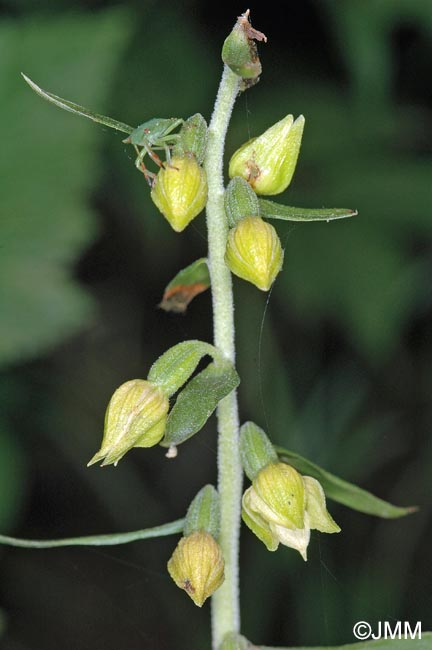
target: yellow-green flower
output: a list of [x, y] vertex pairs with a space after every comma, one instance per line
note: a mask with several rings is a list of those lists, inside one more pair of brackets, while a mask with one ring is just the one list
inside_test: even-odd
[[229, 164], [229, 177], [242, 176], [259, 195], [275, 195], [284, 191], [290, 185], [295, 169], [300, 148], [305, 119], [301, 114], [294, 122], [293, 115], [289, 115], [275, 124], [258, 137], [252, 139], [247, 142], [234, 153]]
[[174, 156], [168, 164], [158, 172], [151, 194], [152, 200], [176, 232], [180, 232], [204, 209], [207, 199], [207, 182], [205, 170], [199, 165], [194, 155], [186, 155], [182, 156]]
[[159, 443], [164, 434], [169, 404], [168, 398], [158, 386], [147, 380], [135, 379], [122, 384], [114, 393], [107, 408], [105, 419], [104, 433], [101, 448], [88, 464], [88, 466], [103, 460], [102, 465], [116, 464], [132, 447], [150, 447]]
[[279, 462], [268, 464], [257, 475], [252, 485], [243, 495], [242, 508], [242, 516], [245, 523], [267, 547], [271, 551], [277, 550], [279, 543], [297, 550], [306, 561], [311, 528], [326, 533], [335, 533], [341, 531], [326, 509], [325, 495], [321, 485], [315, 478], [300, 475], [294, 468], [284, 463]]
[[277, 275], [281, 269], [283, 261], [283, 252], [279, 238], [274, 227], [264, 221], [259, 217], [244, 217], [229, 233], [225, 256], [225, 260], [231, 271], [239, 277], [252, 283], [263, 291], [268, 291]]
[[174, 581], [180, 588], [185, 590], [197, 606], [201, 607], [206, 599], [212, 595], [224, 581], [224, 562], [220, 546], [209, 532], [202, 530], [198, 530], [185, 537], [181, 538], [168, 563], [168, 572]]

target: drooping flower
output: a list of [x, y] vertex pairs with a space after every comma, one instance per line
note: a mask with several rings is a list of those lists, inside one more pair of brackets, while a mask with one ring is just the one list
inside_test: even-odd
[[303, 476], [287, 463], [277, 462], [266, 465], [256, 476], [251, 487], [247, 489], [243, 496], [242, 507], [242, 516], [245, 523], [267, 547], [271, 551], [277, 550], [279, 543], [297, 550], [306, 561], [307, 549], [310, 539], [310, 531], [314, 529], [326, 533], [340, 533], [340, 529], [326, 509], [326, 502], [323, 488], [317, 480], [308, 476]]

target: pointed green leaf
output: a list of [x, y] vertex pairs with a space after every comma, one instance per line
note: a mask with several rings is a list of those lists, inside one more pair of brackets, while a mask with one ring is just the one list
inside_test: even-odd
[[64, 99], [42, 89], [28, 77], [23, 73], [21, 73], [24, 79], [33, 90], [44, 99], [65, 110], [87, 118], [93, 121], [104, 125], [119, 131], [129, 134], [133, 132], [134, 128], [124, 123], [103, 115], [94, 112], [86, 108], [68, 100]]
[[416, 511], [417, 507], [401, 507], [395, 506], [352, 484], [328, 472], [317, 465], [299, 455], [294, 452], [276, 446], [275, 448], [281, 460], [291, 465], [301, 473], [312, 477], [318, 480], [322, 486], [327, 497], [346, 506], [358, 511], [368, 514], [384, 518], [396, 518], [408, 515]]
[[[408, 633], [408, 638], [396, 639], [383, 639], [352, 643], [340, 646], [335, 646], [331, 647], [327, 646], [295, 647], [297, 648], [280, 647], [254, 646], [255, 650], [432, 650], [432, 632], [421, 632], [421, 638], [410, 638]], [[415, 626], [414, 623], [411, 627], [413, 634]]]
[[161, 355], [152, 366], [148, 375], [148, 380], [156, 384], [169, 396], [173, 395], [180, 387], [184, 385], [195, 370], [199, 362], [205, 355], [209, 355], [214, 358], [218, 358], [219, 354], [213, 345], [197, 340], [191, 340], [182, 342], [174, 346]]
[[264, 199], [258, 199], [262, 218], [283, 220], [300, 222], [305, 221], [328, 221], [356, 216], [359, 213], [355, 210], [338, 208], [332, 209], [300, 208], [282, 205], [272, 201]]
[[165, 436], [160, 445], [168, 447], [180, 444], [195, 434], [202, 428], [217, 406], [219, 402], [237, 387], [240, 381], [237, 373], [231, 362], [225, 360], [216, 364], [212, 363], [189, 382], [179, 395], [173, 408], [168, 417]]
[[124, 533], [118, 533], [49, 540], [33, 540], [23, 539], [0, 535], [0, 544], [16, 547], [42, 549], [70, 546], [104, 546], [119, 545], [141, 540], [172, 535], [182, 533], [184, 522], [183, 518], [175, 521], [155, 527]]
[[162, 300], [159, 306], [166, 311], [181, 313], [185, 312], [189, 304], [193, 298], [210, 287], [210, 276], [206, 258], [200, 258], [177, 273], [173, 279], [165, 288]]

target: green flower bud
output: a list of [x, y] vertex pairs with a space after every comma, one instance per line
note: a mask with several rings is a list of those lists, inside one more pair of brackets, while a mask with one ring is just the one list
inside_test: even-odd
[[274, 195], [283, 192], [291, 182], [295, 169], [300, 148], [305, 119], [301, 114], [294, 122], [292, 114], [287, 116], [275, 124], [258, 137], [254, 138], [247, 142], [234, 153], [229, 164], [229, 177], [240, 176], [247, 180], [256, 193], [260, 195]]
[[267, 39], [264, 34], [252, 28], [249, 19], [249, 10], [239, 17], [232, 31], [225, 41], [222, 50], [222, 59], [231, 69], [237, 75], [245, 79], [257, 79], [261, 73], [262, 69], [258, 55], [255, 40], [267, 42]]
[[274, 227], [257, 217], [246, 217], [239, 222], [236, 227], [230, 230], [226, 247], [225, 260], [231, 271], [239, 277], [250, 282], [263, 291], [268, 291], [282, 267], [283, 259], [283, 252], [279, 238]]
[[125, 383], [116, 390], [110, 401], [106, 412], [104, 432], [101, 449], [89, 462], [88, 466], [103, 460], [102, 466], [116, 464], [132, 447], [150, 447], [159, 443], [164, 434], [167, 414], [169, 407], [168, 399], [162, 390], [151, 382], [145, 380], [135, 379]]
[[205, 171], [198, 163], [194, 155], [189, 156], [174, 156], [169, 164], [160, 169], [151, 192], [152, 200], [176, 232], [180, 232], [204, 209], [207, 199], [207, 183]]
[[297, 550], [306, 561], [311, 528], [322, 532], [335, 533], [341, 530], [327, 511], [324, 492], [319, 482], [311, 477], [302, 476], [291, 466], [279, 462], [269, 464], [259, 472], [250, 488], [244, 493], [242, 503], [242, 516], [245, 523], [267, 547], [271, 551], [277, 550], [279, 543]]
[[168, 572], [178, 587], [186, 591], [196, 605], [201, 607], [205, 601], [209, 597], [220, 587], [224, 579], [224, 562], [220, 547], [211, 534], [201, 529], [181, 539], [168, 563]]

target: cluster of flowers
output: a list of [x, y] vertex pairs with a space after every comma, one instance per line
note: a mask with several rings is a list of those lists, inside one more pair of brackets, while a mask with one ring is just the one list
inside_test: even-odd
[[[311, 529], [326, 533], [334, 533], [340, 530], [328, 512], [323, 488], [315, 478], [301, 475], [293, 466], [280, 461], [270, 441], [264, 432], [253, 423], [245, 423], [241, 429], [240, 446], [243, 469], [253, 484], [244, 492], [242, 503], [242, 516], [245, 523], [270, 551], [275, 551], [280, 544], [293, 548], [306, 560]], [[224, 581], [224, 559], [218, 542], [219, 522], [218, 497], [216, 490], [211, 486], [206, 486], [197, 495], [190, 506], [185, 522], [184, 533], [168, 563], [168, 570], [175, 583], [187, 592], [196, 605], [200, 606]], [[159, 443], [164, 434], [169, 406], [170, 391], [157, 382], [137, 379], [125, 383], [114, 393], [106, 412], [104, 437], [100, 451], [91, 459], [89, 465], [103, 460], [103, 464], [117, 463], [132, 447], [150, 447]]]
[[[288, 115], [260, 135], [248, 141], [235, 152], [229, 163], [229, 178], [244, 180], [255, 195], [267, 196], [282, 193], [289, 185], [293, 176], [300, 148], [304, 125], [304, 117], [300, 116], [295, 121], [292, 115]], [[182, 128], [182, 132], [194, 122], [195, 138], [200, 138], [199, 156], [192, 147], [179, 153], [175, 151], [170, 163], [161, 168], [155, 179], [151, 193], [152, 200], [176, 232], [182, 231], [205, 208], [207, 197], [207, 178], [202, 165], [205, 147], [202, 143], [205, 136], [205, 119], [197, 115], [189, 119]], [[225, 260], [231, 271], [236, 275], [265, 291], [269, 290], [283, 264], [283, 250], [275, 228], [260, 217], [258, 202], [253, 206], [249, 206], [249, 211], [240, 210], [232, 220], [227, 242]], [[201, 127], [197, 131], [197, 119]], [[235, 185], [235, 191], [242, 191]]]

